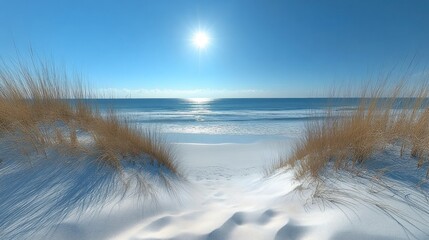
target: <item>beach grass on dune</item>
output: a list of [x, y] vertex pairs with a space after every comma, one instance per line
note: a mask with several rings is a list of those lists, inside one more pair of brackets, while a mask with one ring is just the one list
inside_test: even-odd
[[40, 232], [48, 234], [70, 214], [100, 211], [103, 207], [121, 200], [125, 197], [138, 197], [140, 203], [148, 204], [157, 203], [158, 199], [165, 194], [174, 198], [177, 188], [183, 177], [176, 164], [174, 150], [155, 130], [144, 129], [133, 125], [126, 119], [115, 114], [114, 110], [100, 109], [89, 99], [94, 97], [78, 78], [70, 78], [51, 65], [35, 60], [29, 63], [13, 61], [0, 65], [0, 149], [1, 153], [0, 166], [0, 239], [31, 239], [33, 234]]
[[[427, 82], [416, 84], [402, 82], [401, 84], [396, 84], [392, 87], [385, 83], [372, 87], [362, 88], [360, 95], [361, 101], [356, 109], [345, 111], [336, 111], [327, 107], [326, 117], [319, 121], [314, 121], [307, 124], [302, 137], [296, 142], [290, 155], [284, 156], [274, 165], [273, 169], [292, 167], [296, 172], [296, 178], [308, 177], [317, 178], [327, 166], [336, 169], [351, 169], [360, 164], [370, 160], [374, 154], [381, 151], [390, 144], [399, 145], [401, 148], [400, 155], [408, 154], [416, 160], [418, 169], [425, 165], [429, 158], [429, 115], [428, 98], [429, 88]], [[332, 100], [341, 101], [340, 97]]]
[[53, 147], [65, 154], [81, 153], [93, 156], [101, 163], [119, 170], [122, 165], [121, 161], [126, 158], [145, 159], [152, 163], [155, 163], [176, 174], [178, 173], [174, 160], [174, 154], [158, 135], [148, 130], [144, 131], [130, 124], [124, 119], [119, 118], [113, 111], [101, 112], [84, 100], [93, 97], [89, 90], [85, 88], [79, 79], [70, 79], [67, 74], [63, 74], [52, 65], [34, 60], [30, 63], [23, 63], [19, 61], [1, 64], [0, 73], [0, 134], [16, 142], [17, 150], [22, 152], [31, 151], [42, 153], [48, 148]]

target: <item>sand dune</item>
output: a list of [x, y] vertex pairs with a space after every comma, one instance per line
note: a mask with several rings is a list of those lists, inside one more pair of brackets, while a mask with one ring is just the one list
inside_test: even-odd
[[[68, 217], [51, 236], [56, 239], [236, 239], [427, 239], [429, 231], [427, 216], [429, 209], [425, 195], [416, 189], [414, 185], [396, 180], [387, 176], [384, 185], [365, 177], [359, 177], [342, 171], [336, 181], [326, 182], [339, 191], [316, 190], [316, 186], [293, 180], [292, 171], [264, 178], [262, 169], [264, 165], [270, 164], [275, 149], [266, 148], [267, 144], [273, 147], [272, 143], [255, 143], [253, 144], [215, 144], [211, 145], [177, 144], [177, 150], [188, 172], [189, 184], [179, 192], [182, 202], [177, 202], [167, 198], [162, 199], [157, 205], [143, 204], [136, 198], [129, 198], [120, 203], [107, 208], [95, 216], [90, 214]], [[386, 152], [377, 157], [393, 156]], [[239, 156], [244, 157], [235, 162], [232, 160]], [[396, 195], [393, 189], [399, 191]], [[227, 159], [229, 163], [224, 166]]]

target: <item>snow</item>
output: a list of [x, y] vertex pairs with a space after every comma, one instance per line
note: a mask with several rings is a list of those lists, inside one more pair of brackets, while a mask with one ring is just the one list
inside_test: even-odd
[[[398, 149], [392, 146], [374, 157], [370, 164], [354, 173], [326, 171], [320, 182], [296, 181], [291, 170], [280, 171], [272, 176], [265, 176], [264, 171], [278, 156], [279, 152], [287, 152], [291, 142], [274, 142], [264, 141], [251, 143], [203, 144], [177, 143], [178, 160], [187, 178], [186, 182], [178, 182], [173, 187], [175, 192], [161, 191], [153, 201], [133, 190], [121, 195], [123, 185], [119, 184], [115, 174], [93, 174], [96, 164], [82, 160], [70, 170], [48, 161], [39, 161], [40, 167], [35, 160], [29, 165], [4, 160], [13, 152], [3, 150], [0, 157], [3, 161], [0, 166], [0, 228], [9, 231], [8, 235], [0, 235], [1, 239], [21, 239], [20, 230], [32, 232], [31, 239], [254, 239], [429, 239], [429, 206], [427, 196], [428, 188], [427, 183], [419, 181], [425, 177], [426, 168], [416, 169], [415, 159], [398, 157]], [[27, 223], [25, 229], [18, 223]], [[52, 160], [62, 156], [52, 156]]]

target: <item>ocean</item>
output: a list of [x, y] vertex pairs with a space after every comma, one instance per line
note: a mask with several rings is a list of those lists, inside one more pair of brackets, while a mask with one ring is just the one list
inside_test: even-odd
[[243, 143], [267, 140], [279, 140], [287, 138], [294, 138], [300, 135], [306, 122], [323, 118], [327, 107], [337, 110], [342, 110], [356, 107], [359, 102], [357, 98], [340, 99], [318, 98], [285, 98], [265, 99], [256, 98], [251, 99], [94, 99], [90, 101], [101, 109], [113, 109], [118, 114], [133, 123], [143, 127], [156, 128], [171, 142], [192, 143]]

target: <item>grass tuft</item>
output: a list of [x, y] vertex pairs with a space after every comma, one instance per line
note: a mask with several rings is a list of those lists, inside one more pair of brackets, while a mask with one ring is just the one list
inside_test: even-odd
[[[295, 169], [297, 179], [307, 177], [318, 178], [324, 169], [329, 165], [336, 169], [351, 169], [355, 166], [369, 160], [376, 153], [382, 150], [390, 144], [399, 144], [401, 148], [400, 155], [409, 154], [418, 161], [417, 167], [427, 166], [429, 159], [429, 114], [428, 99], [429, 87], [426, 82], [412, 85], [416, 88], [411, 88], [405, 83], [399, 84], [392, 88], [385, 84], [381, 84], [375, 87], [364, 88], [360, 94], [360, 103], [356, 109], [344, 111], [337, 111], [327, 108], [326, 117], [319, 121], [314, 121], [307, 124], [302, 138], [295, 144], [291, 155], [284, 157], [273, 166], [273, 170], [287, 167]], [[333, 100], [341, 101], [341, 98], [333, 98]]]
[[71, 213], [80, 214], [86, 211], [96, 213], [108, 204], [114, 203], [128, 197], [138, 197], [142, 207], [148, 204], [156, 204], [160, 197], [165, 195], [178, 199], [176, 192], [184, 179], [175, 163], [174, 151], [159, 135], [157, 131], [145, 130], [133, 125], [125, 119], [117, 116], [114, 111], [101, 111], [95, 105], [94, 97], [79, 79], [71, 79], [56, 68], [41, 61], [22, 62], [14, 60], [0, 63], [0, 183], [0, 239], [31, 239], [35, 233], [47, 236]]
[[35, 151], [42, 154], [47, 148], [54, 147], [65, 154], [84, 153], [95, 157], [99, 163], [121, 170], [123, 159], [142, 159], [159, 165], [175, 174], [179, 174], [174, 161], [174, 155], [169, 147], [155, 133], [143, 130], [131, 125], [125, 119], [121, 119], [112, 111], [103, 114], [86, 100], [93, 97], [90, 92], [79, 80], [70, 80], [67, 74], [59, 74], [59, 70], [52, 66], [39, 61], [32, 60], [30, 64], [19, 61], [3, 62], [0, 68], [0, 133], [3, 137], [8, 136], [15, 140], [20, 152], [28, 152]]

